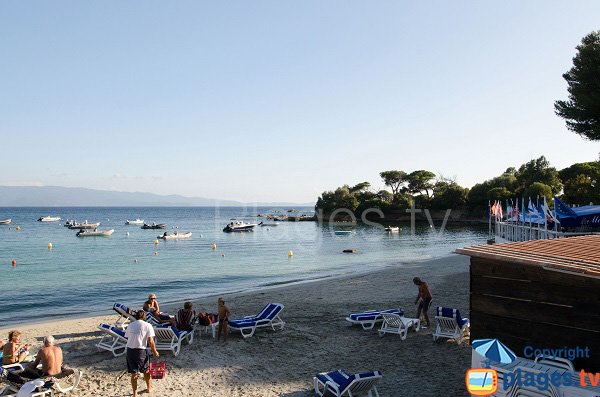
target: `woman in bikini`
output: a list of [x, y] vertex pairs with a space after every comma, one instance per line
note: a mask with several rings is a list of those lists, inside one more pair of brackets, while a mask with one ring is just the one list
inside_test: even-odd
[[25, 359], [28, 354], [29, 348], [33, 345], [29, 344], [21, 344], [21, 332], [17, 330], [9, 331], [9, 340], [3, 347], [3, 356], [2, 361], [3, 365], [13, 364], [21, 362]]

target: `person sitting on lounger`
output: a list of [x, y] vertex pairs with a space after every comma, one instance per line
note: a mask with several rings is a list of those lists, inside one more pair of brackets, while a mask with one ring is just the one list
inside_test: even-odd
[[230, 312], [228, 308], [225, 304], [224, 298], [218, 298], [218, 330], [217, 341], [219, 341], [222, 331], [224, 336], [224, 343], [227, 343], [228, 337], [228, 319]]
[[430, 326], [430, 321], [427, 312], [432, 300], [432, 295], [429, 288], [427, 284], [418, 277], [413, 278], [413, 283], [418, 286], [418, 294], [415, 300], [416, 305], [418, 302], [418, 306], [416, 318], [419, 319], [422, 312], [425, 319], [427, 328]]
[[21, 344], [21, 332], [17, 330], [9, 331], [9, 341], [3, 345], [3, 352], [2, 363], [5, 365], [9, 364], [13, 364], [21, 362], [27, 357], [31, 344]]
[[161, 323], [169, 323], [174, 324], [174, 321], [168, 313], [160, 312], [159, 305], [157, 299], [156, 294], [152, 293], [148, 295], [148, 300], [144, 303], [143, 308], [144, 311], [152, 313]]
[[[21, 375], [21, 376], [33, 379], [49, 376], [55, 376], [62, 373], [63, 359], [62, 349], [58, 346], [55, 345], [55, 338], [51, 335], [47, 335], [44, 339], [44, 346], [37, 353], [35, 361], [28, 364], [25, 370]], [[41, 364], [41, 370], [36, 367]]]
[[176, 328], [180, 330], [193, 330], [193, 323], [195, 319], [196, 314], [192, 307], [193, 305], [191, 301], [184, 302], [184, 307], [177, 312], [176, 319]]

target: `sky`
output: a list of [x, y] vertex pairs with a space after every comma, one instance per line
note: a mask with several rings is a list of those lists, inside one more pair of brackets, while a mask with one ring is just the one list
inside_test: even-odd
[[554, 114], [553, 101], [567, 98], [567, 85], [561, 75], [571, 68], [577, 45], [586, 34], [599, 29], [600, 1], [426, 1], [314, 1], [93, 1], [0, 1], [0, 146], [3, 150], [0, 185], [47, 185], [184, 195], [252, 202], [314, 202], [321, 191], [369, 180], [374, 190], [384, 188], [379, 171], [428, 169], [468, 187], [543, 155], [558, 169], [580, 162], [598, 160], [600, 143], [587, 141], [566, 129], [564, 121]]

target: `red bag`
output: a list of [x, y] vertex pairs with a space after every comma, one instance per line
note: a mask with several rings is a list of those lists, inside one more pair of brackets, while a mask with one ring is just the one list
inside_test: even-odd
[[155, 362], [150, 362], [149, 371], [152, 379], [162, 379], [165, 377], [166, 373], [166, 365], [164, 361], [153, 361]]

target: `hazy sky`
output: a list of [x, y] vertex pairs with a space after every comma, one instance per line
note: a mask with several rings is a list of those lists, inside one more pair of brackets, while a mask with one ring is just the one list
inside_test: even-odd
[[0, 185], [52, 185], [136, 191], [250, 201], [313, 201], [323, 190], [367, 180], [380, 189], [379, 171], [393, 169], [426, 169], [449, 176], [468, 187], [543, 154], [559, 169], [576, 162], [597, 160], [600, 144], [586, 141], [566, 129], [563, 120], [554, 115], [553, 102], [568, 96], [562, 74], [569, 69], [582, 36], [599, 28], [600, 1], [376, 1], [317, 1], [239, 1], [217, 2], [183, 1], [2, 1], [0, 5], [0, 146], [3, 150]]

